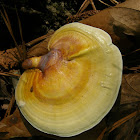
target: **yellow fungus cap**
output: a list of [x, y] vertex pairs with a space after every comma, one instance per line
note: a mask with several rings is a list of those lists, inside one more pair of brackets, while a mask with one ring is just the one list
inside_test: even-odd
[[100, 29], [79, 23], [72, 23], [64, 26], [57, 30], [52, 37], [49, 42], [48, 47], [49, 53], [43, 56], [39, 57], [34, 57], [26, 60], [23, 64], [27, 70], [23, 73], [19, 80], [16, 90], [16, 101], [23, 116], [27, 119], [30, 124], [39, 130], [49, 134], [51, 134], [63, 137], [68, 137], [76, 135], [90, 129], [99, 123], [111, 109], [117, 97], [121, 82], [122, 72], [122, 59], [121, 54], [119, 50], [116, 46], [112, 44], [112, 41], [109, 35], [104, 31]]

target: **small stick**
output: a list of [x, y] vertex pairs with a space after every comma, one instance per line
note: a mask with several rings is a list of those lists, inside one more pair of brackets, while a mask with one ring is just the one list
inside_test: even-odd
[[97, 139], [98, 140], [102, 140], [106, 131], [107, 131], [107, 126], [101, 133]]
[[116, 5], [120, 3], [119, 2], [115, 0], [110, 0], [112, 3]]
[[[23, 56], [23, 60], [25, 60], [26, 59], [26, 46], [25, 46], [25, 43], [23, 38], [23, 33], [22, 33], [22, 26], [21, 26], [21, 21], [20, 21], [19, 15], [18, 15], [18, 12], [16, 7], [16, 14], [17, 14], [17, 18], [18, 18], [19, 30], [20, 31], [21, 41], [22, 41], [22, 49], [23, 49], [23, 55], [21, 54], [21, 56]], [[21, 53], [21, 52], [20, 53]]]
[[48, 36], [46, 35], [48, 34], [44, 35], [33, 40], [25, 44], [27, 46], [31, 46], [38, 42], [47, 38]]
[[0, 75], [7, 76], [13, 76], [20, 77], [22, 75], [18, 74], [15, 74], [7, 72], [0, 72]]
[[138, 111], [136, 111], [121, 119], [114, 123], [110, 129], [106, 127], [101, 133], [97, 139], [98, 140], [102, 140], [104, 136], [105, 132], [107, 132], [108, 130], [109, 133], [113, 131], [113, 130], [117, 128], [123, 124], [127, 121], [131, 119], [137, 115], [140, 110]]
[[25, 45], [30, 47], [31, 46], [39, 42], [40, 41], [41, 41], [51, 36], [54, 32], [52, 31], [50, 32], [49, 32], [46, 34], [31, 41], [25, 44]]
[[4, 116], [4, 118], [8, 117], [10, 114], [12, 108], [15, 101], [15, 99], [14, 95], [13, 95], [10, 102], [8, 106], [8, 108]]
[[77, 14], [81, 13], [86, 9], [90, 2], [89, 0], [85, 0], [78, 11]]
[[90, 2], [94, 11], [98, 11], [97, 10], [93, 1], [94, 0], [90, 0]]
[[127, 121], [136, 116], [138, 112], [139, 111], [136, 111], [132, 113], [125, 117], [114, 123], [112, 127], [109, 131], [109, 134], [111, 132], [118, 127], [123, 124]]
[[97, 0], [100, 2], [105, 5], [109, 7], [110, 7], [112, 6], [108, 4], [102, 1], [103, 0]]

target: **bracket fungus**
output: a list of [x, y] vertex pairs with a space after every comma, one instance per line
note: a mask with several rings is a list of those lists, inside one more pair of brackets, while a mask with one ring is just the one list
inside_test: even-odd
[[79, 23], [72, 23], [65, 25], [56, 31], [50, 40], [48, 46], [48, 50], [49, 52], [45, 55], [38, 57], [33, 57], [28, 59], [23, 62], [23, 68], [27, 69], [20, 78], [16, 88], [16, 101], [19, 108], [21, 112], [30, 124], [39, 130], [46, 133], [55, 135], [63, 137], [68, 137], [80, 134], [81, 133], [92, 128], [100, 122], [111, 109], [117, 97], [121, 82], [122, 72], [122, 59], [121, 54], [118, 48], [114, 45], [112, 43], [111, 37], [104, 31], [100, 29]]

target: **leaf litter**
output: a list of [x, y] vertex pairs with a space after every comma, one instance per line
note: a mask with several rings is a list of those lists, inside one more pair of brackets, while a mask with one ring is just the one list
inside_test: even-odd
[[[29, 124], [20, 113], [15, 103], [14, 90], [13, 86], [12, 89], [9, 94], [11, 96], [3, 96], [5, 91], [8, 95], [7, 89], [0, 94], [4, 105], [6, 104], [5, 102], [9, 100], [8, 106], [4, 112], [4, 116], [0, 115], [1, 119], [0, 124], [0, 139], [7, 139], [15, 137], [23, 137], [42, 136], [54, 139], [60, 139], [83, 140], [88, 138], [88, 140], [99, 139], [97, 140], [108, 139], [138, 139], [140, 134], [140, 130], [138, 126], [140, 118], [140, 85], [140, 66], [138, 62], [140, 61], [139, 56], [139, 47], [137, 41], [140, 36], [140, 8], [137, 6], [140, 2], [136, 3], [132, 0], [129, 0], [125, 2], [117, 5], [118, 6], [108, 8], [83, 18], [80, 22], [86, 24], [100, 28], [108, 32], [112, 36], [113, 43], [117, 45], [123, 54], [124, 66], [123, 74], [122, 83], [119, 95], [115, 105], [108, 115], [94, 128], [86, 132], [75, 137], [69, 138], [60, 138], [53, 136], [48, 135], [38, 131]], [[0, 80], [2, 77], [7, 78], [19, 77], [21, 75], [9, 72], [12, 69], [19, 69], [19, 64], [25, 59], [34, 56], [39, 56], [47, 53], [46, 45], [48, 42], [53, 32], [51, 32], [36, 39], [26, 44], [23, 39], [21, 25], [18, 13], [17, 14], [22, 45], [18, 45], [14, 37], [8, 16], [4, 8], [4, 13], [0, 12], [14, 41], [16, 47], [5, 51], [0, 51], [0, 66], [1, 64]], [[6, 82], [3, 81], [4, 85], [6, 88]], [[73, 18], [74, 21], [78, 19]], [[118, 115], [116, 115], [116, 111]]]

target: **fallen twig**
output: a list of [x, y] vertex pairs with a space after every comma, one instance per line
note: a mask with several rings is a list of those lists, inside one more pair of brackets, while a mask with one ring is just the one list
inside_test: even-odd
[[8, 106], [8, 108], [4, 116], [4, 118], [8, 117], [10, 114], [12, 108], [15, 101], [15, 96], [13, 95], [10, 102]]
[[136, 116], [139, 112], [140, 111], [136, 111], [123, 118], [114, 123], [111, 127], [111, 128], [106, 127], [101, 133], [97, 139], [98, 140], [102, 140], [104, 136], [104, 135], [106, 132], [110, 133], [117, 128], [129, 120]]

